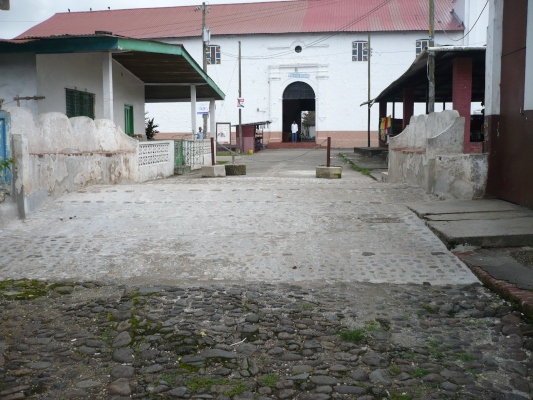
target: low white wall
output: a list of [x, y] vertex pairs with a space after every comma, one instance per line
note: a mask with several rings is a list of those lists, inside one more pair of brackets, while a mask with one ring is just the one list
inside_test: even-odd
[[139, 174], [139, 181], [142, 182], [155, 179], [168, 177], [174, 174], [174, 141], [169, 140], [167, 141], [158, 141], [140, 142], [138, 150]]
[[[139, 142], [125, 134], [111, 120], [94, 120], [84, 117], [67, 118], [64, 114], [58, 113], [41, 114], [37, 121], [29, 109], [15, 107], [7, 110], [11, 115], [11, 129], [13, 136], [13, 149], [15, 161], [14, 176], [15, 200], [18, 205], [19, 216], [23, 218], [51, 200], [82, 187], [97, 184], [114, 184], [143, 181], [173, 175], [173, 148], [171, 140], [166, 143], [164, 157], [143, 157], [150, 160], [139, 166]], [[151, 148], [147, 145], [143, 149]]]
[[470, 199], [482, 197], [484, 194], [487, 176], [488, 164], [487, 155], [481, 154], [472, 155], [463, 153], [464, 139], [464, 120], [456, 110], [448, 110], [441, 112], [415, 116], [411, 118], [410, 123], [401, 134], [389, 140], [389, 162], [388, 181], [397, 183], [404, 182], [418, 185], [428, 192], [446, 198]]

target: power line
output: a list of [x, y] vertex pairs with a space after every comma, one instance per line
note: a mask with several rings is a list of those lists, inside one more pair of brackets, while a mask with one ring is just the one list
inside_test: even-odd
[[[475, 26], [479, 20], [489, 2], [489, 0], [487, 0], [482, 10], [474, 23], [470, 29], [462, 38], [456, 39], [451, 38], [444, 29], [442, 29], [444, 33], [450, 40], [455, 41], [459, 41], [463, 39], [468, 36]], [[439, 20], [438, 22], [441, 24], [442, 24]]]

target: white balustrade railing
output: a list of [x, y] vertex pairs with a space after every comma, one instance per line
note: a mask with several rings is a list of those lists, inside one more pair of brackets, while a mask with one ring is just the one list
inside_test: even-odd
[[143, 182], [147, 180], [171, 176], [174, 172], [174, 142], [169, 140], [170, 141], [158, 141], [138, 142], [138, 149], [139, 180]]

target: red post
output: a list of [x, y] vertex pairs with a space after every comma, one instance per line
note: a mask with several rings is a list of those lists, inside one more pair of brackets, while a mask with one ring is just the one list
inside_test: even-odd
[[331, 137], [328, 137], [327, 140], [327, 162], [326, 166], [329, 167], [330, 167], [330, 161], [331, 143]]
[[211, 154], [212, 164], [214, 167], [215, 163], [215, 151], [214, 138], [212, 137], [210, 138], [211, 148]]

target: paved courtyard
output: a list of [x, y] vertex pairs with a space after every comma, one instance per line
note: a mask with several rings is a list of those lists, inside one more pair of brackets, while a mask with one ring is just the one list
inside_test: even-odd
[[[244, 159], [247, 165], [248, 175], [213, 179], [202, 178], [197, 174], [135, 185], [93, 186], [68, 194], [52, 202], [22, 222], [14, 222], [0, 233], [0, 278], [123, 280], [145, 283], [199, 281], [298, 282], [344, 282], [462, 284], [478, 282], [474, 276], [431, 232], [405, 205], [411, 202], [429, 198], [420, 188], [383, 184], [346, 167], [340, 180], [314, 179], [315, 165], [325, 164], [325, 150], [293, 151], [265, 151]], [[334, 163], [343, 163], [335, 157]]]

